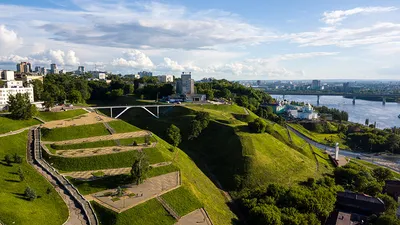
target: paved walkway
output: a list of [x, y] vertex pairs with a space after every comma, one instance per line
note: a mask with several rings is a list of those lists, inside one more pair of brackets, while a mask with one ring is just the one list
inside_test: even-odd
[[[61, 175], [71, 177], [76, 179], [85, 180], [93, 180], [97, 178], [92, 174], [98, 172], [103, 172], [105, 177], [106, 176], [114, 176], [124, 174], [129, 174], [132, 168], [130, 167], [126, 167], [124, 168], [108, 169], [100, 170], [84, 171], [80, 171], [64, 173]], [[161, 163], [153, 164], [151, 165], [153, 168], [158, 167], [170, 165], [173, 162], [163, 162]]]
[[93, 124], [103, 122], [107, 122], [115, 120], [115, 119], [101, 115], [98, 114], [94, 112], [89, 113], [77, 116], [72, 118], [61, 120], [52, 121], [46, 122], [43, 126], [43, 127], [52, 129], [53, 128], [58, 128], [62, 127], [75, 126]]
[[197, 224], [206, 225], [211, 225], [213, 224], [208, 216], [206, 212], [203, 208], [199, 209], [198, 209], [182, 217], [179, 220], [175, 225], [199, 225]]
[[13, 131], [7, 132], [9, 133], [0, 134], [0, 137], [4, 137], [13, 135], [21, 133], [32, 128], [38, 127], [40, 125], [35, 125], [33, 126], [27, 127], [19, 129], [20, 130]]
[[77, 139], [62, 141], [55, 142], [51, 141], [42, 141], [43, 144], [50, 144], [65, 145], [82, 143], [87, 142], [92, 142], [108, 140], [124, 139], [138, 137], [142, 137], [150, 134], [150, 132], [142, 130], [142, 131], [131, 132], [125, 133], [120, 133], [109, 135], [91, 137], [85, 138]]
[[[119, 213], [127, 210], [139, 204], [147, 201], [177, 188], [181, 186], [181, 180], [179, 171], [158, 176], [146, 179], [142, 184], [138, 185], [130, 185], [122, 186], [122, 188], [126, 188], [126, 196], [118, 198], [120, 200], [116, 200], [109, 196], [104, 196], [105, 194], [110, 192], [115, 193], [117, 189], [111, 189], [92, 194], [84, 197], [87, 199], [92, 199], [94, 200], [103, 206]], [[129, 194], [135, 194], [135, 196], [129, 197]]]

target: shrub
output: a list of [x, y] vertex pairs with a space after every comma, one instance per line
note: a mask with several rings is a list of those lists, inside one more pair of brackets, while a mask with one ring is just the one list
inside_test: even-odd
[[33, 189], [28, 186], [29, 187], [26, 187], [24, 194], [26, 198], [30, 201], [32, 201], [36, 199], [37, 197], [36, 193]]
[[13, 157], [14, 161], [14, 163], [16, 163], [21, 164], [22, 162], [22, 157], [18, 155], [15, 153]]
[[6, 156], [5, 154], [4, 160], [7, 164], [8, 165], [10, 166], [12, 162], [11, 157], [8, 153]]
[[263, 119], [259, 118], [258, 118], [253, 121], [254, 122], [249, 122], [248, 125], [249, 129], [253, 132], [258, 133], [263, 133], [265, 130], [267, 126], [266, 122]]

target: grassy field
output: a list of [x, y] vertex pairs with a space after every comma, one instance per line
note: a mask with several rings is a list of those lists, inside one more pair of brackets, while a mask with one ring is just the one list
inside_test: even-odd
[[124, 121], [120, 120], [115, 120], [117, 121], [111, 121], [107, 123], [118, 133], [123, 133], [139, 131], [142, 130]]
[[[103, 141], [91, 142], [87, 142], [76, 144], [65, 145], [49, 144], [46, 145], [48, 148], [54, 151], [59, 150], [71, 150], [78, 149], [93, 148], [104, 147], [117, 146], [117, 143], [113, 140], [105, 140]], [[146, 138], [142, 137], [134, 137], [136, 138], [119, 139], [121, 146], [127, 146], [132, 145], [135, 140], [138, 144], [143, 144]]]
[[39, 112], [37, 116], [38, 117], [46, 122], [56, 120], [61, 120], [71, 118], [82, 115], [87, 113], [85, 110], [81, 109], [75, 109], [77, 110], [73, 110], [58, 112]]
[[[100, 155], [89, 157], [68, 158], [55, 156], [49, 156], [44, 150], [43, 152], [44, 158], [50, 163], [57, 169], [64, 172], [77, 171], [97, 170], [106, 169], [128, 167], [132, 166], [134, 157], [137, 151], [132, 151], [117, 153], [106, 155]], [[143, 150], [147, 156], [150, 164], [153, 164], [166, 161], [165, 159], [156, 148], [147, 148]]]
[[89, 137], [96, 136], [108, 135], [109, 133], [105, 127], [102, 123], [97, 123], [95, 124], [86, 125], [78, 126], [73, 126], [60, 128], [48, 129], [41, 129], [42, 139], [44, 141], [59, 141], [76, 139]]
[[191, 212], [195, 210], [203, 207], [202, 203], [189, 191], [185, 188], [181, 187], [179, 188], [162, 195], [161, 197], [169, 204], [180, 217], [184, 216]]
[[340, 148], [342, 149], [346, 149], [346, 150], [350, 149], [342, 138], [340, 138], [338, 134], [323, 134], [310, 131], [303, 127], [302, 125], [298, 124], [289, 124], [289, 125], [307, 137], [316, 142], [330, 146], [335, 146], [335, 143], [339, 143]]
[[[66, 205], [58, 194], [48, 182], [31, 166], [25, 161], [27, 138], [27, 131], [20, 134], [0, 138], [0, 159], [3, 160], [6, 154], [12, 154], [16, 153], [24, 158], [23, 164], [13, 164], [8, 167], [4, 161], [0, 161], [0, 218], [4, 223], [9, 224], [38, 225], [46, 224], [57, 225], [62, 224], [68, 219], [68, 211]], [[28, 186], [35, 190], [39, 198], [33, 201], [26, 200], [23, 196], [24, 190]], [[25, 175], [25, 180], [20, 182], [17, 173], [19, 167]], [[46, 191], [49, 187], [51, 191], [48, 195]]]
[[27, 127], [40, 124], [40, 121], [36, 120], [37, 119], [21, 120], [15, 120], [11, 119], [6, 116], [0, 116], [0, 134], [9, 133], [7, 132], [14, 131]]
[[176, 221], [163, 207], [156, 199], [152, 199], [119, 214], [112, 211], [103, 207], [95, 202], [91, 202], [101, 223], [101, 224], [114, 225], [171, 225], [176, 223]]
[[[362, 160], [355, 159], [351, 159], [351, 163], [353, 163], [364, 166], [372, 170], [376, 168], [382, 167], [381, 166]], [[399, 179], [400, 179], [400, 173], [399, 173], [392, 171], [392, 174], [394, 178]]]
[[[124, 175], [111, 176], [107, 176], [103, 178], [91, 181], [83, 181], [72, 178], [68, 178], [80, 192], [81, 194], [85, 195], [90, 194], [109, 189], [118, 188], [116, 187], [120, 186], [133, 183], [129, 175], [122, 174]], [[150, 170], [147, 176], [147, 178], [153, 177], [177, 171], [180, 169], [173, 165], [169, 165], [167, 166], [157, 167]]]

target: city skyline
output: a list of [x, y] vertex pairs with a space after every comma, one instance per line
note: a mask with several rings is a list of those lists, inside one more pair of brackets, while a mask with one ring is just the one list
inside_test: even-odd
[[276, 3], [260, 1], [242, 2], [211, 1], [197, 2], [183, 1], [144, 2], [96, 1], [90, 0], [38, 1], [31, 3], [25, 0], [11, 1], [7, 0], [0, 4], [0, 9], [8, 14], [1, 15], [0, 30], [0, 69], [15, 69], [16, 63], [27, 61], [36, 66], [47, 66], [53, 63], [66, 70], [76, 70], [80, 65], [90, 70], [95, 67], [115, 73], [130, 74], [145, 70], [160, 74], [179, 74], [183, 71], [191, 71], [196, 80], [206, 77], [225, 78], [231, 80], [270, 80], [351, 79], [400, 79], [400, 68], [396, 60], [400, 54], [400, 4], [395, 1], [335, 1], [335, 3], [321, 3], [317, 1], [307, 1], [307, 4], [290, 1]]

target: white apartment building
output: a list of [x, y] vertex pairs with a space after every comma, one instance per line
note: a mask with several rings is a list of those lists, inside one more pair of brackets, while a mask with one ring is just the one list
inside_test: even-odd
[[174, 75], [159, 75], [158, 78], [159, 82], [164, 83], [172, 83], [174, 81], [173, 76]]
[[28, 93], [30, 102], [34, 102], [33, 88], [31, 87], [24, 87], [23, 85], [23, 81], [18, 81], [14, 80], [14, 76], [11, 76], [11, 74], [14, 75], [14, 71], [3, 71], [1, 76], [5, 81], [6, 79], [6, 83], [4, 87], [0, 87], [0, 111], [6, 109], [8, 100], [10, 95], [15, 95], [18, 93], [25, 94], [23, 93]]

